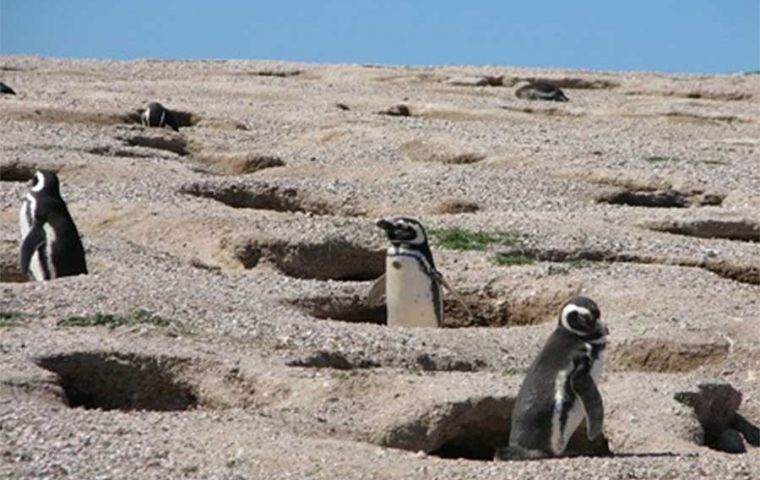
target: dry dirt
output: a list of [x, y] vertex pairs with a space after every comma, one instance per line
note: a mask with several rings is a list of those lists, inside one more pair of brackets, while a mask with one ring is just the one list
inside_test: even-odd
[[[481, 67], [409, 67], [234, 61], [93, 61], [1, 56], [0, 78], [19, 93], [0, 100], [0, 478], [328, 478], [502, 478], [750, 479], [760, 470], [760, 449], [747, 443], [747, 453], [729, 454], [708, 447], [732, 422], [754, 440], [760, 409], [760, 74], [698, 76]], [[590, 445], [580, 434], [571, 445], [586, 456], [529, 462], [490, 462], [494, 449], [507, 440], [511, 407], [524, 372], [555, 325], [558, 305], [578, 292], [596, 299], [610, 328], [610, 354], [601, 385], [606, 408], [604, 438]], [[454, 228], [509, 235], [514, 241], [462, 252], [432, 241], [438, 267], [463, 296], [474, 316], [447, 298], [447, 329], [388, 329], [382, 311], [363, 302], [372, 280], [382, 273], [384, 240], [373, 219], [390, 213], [417, 217], [433, 229]], [[19, 246], [17, 214], [27, 181], [38, 166], [58, 170], [65, 198], [83, 236], [91, 274], [36, 284], [25, 281], [16, 264]], [[562, 85], [571, 101], [558, 104], [518, 100], [513, 93], [525, 79], [554, 79]], [[151, 100], [182, 112], [180, 133], [137, 125], [135, 111]], [[741, 393], [740, 417], [732, 417], [739, 395], [725, 385], [716, 405], [696, 386], [703, 380], [727, 383]]]

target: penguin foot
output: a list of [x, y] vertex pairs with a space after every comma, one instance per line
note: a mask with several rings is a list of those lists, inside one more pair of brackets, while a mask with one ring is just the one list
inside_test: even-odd
[[494, 461], [525, 460], [534, 460], [552, 457], [549, 453], [539, 450], [533, 450], [527, 449], [517, 446], [508, 446], [496, 449], [494, 456]]

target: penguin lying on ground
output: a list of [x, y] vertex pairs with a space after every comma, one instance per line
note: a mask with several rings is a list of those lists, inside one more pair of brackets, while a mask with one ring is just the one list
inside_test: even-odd
[[[443, 304], [442, 285], [456, 295], [435, 266], [425, 230], [421, 223], [414, 219], [403, 217], [389, 218], [377, 221], [377, 226], [383, 229], [391, 243], [386, 256], [386, 273], [375, 281], [368, 296], [368, 304], [373, 307], [382, 304], [382, 298], [385, 297], [387, 306], [387, 325], [392, 326], [417, 327], [441, 327], [443, 319]], [[466, 304], [462, 303], [467, 310]]]
[[509, 445], [497, 451], [495, 457], [502, 460], [519, 459], [532, 459], [559, 456], [564, 453], [570, 438], [585, 417], [588, 437], [593, 440], [602, 433], [604, 412], [602, 398], [597, 387], [603, 364], [602, 356], [606, 345], [607, 328], [601, 320], [598, 306], [590, 298], [576, 296], [561, 309], [559, 324], [530, 368], [522, 384], [512, 413]]
[[530, 100], [545, 100], [567, 102], [569, 100], [561, 89], [555, 85], [545, 82], [538, 81], [536, 82], [532, 82], [516, 90], [515, 94], [518, 98]]
[[144, 126], [153, 127], [161, 127], [168, 126], [174, 130], [179, 131], [179, 127], [174, 114], [159, 103], [151, 101], [141, 115], [141, 122]]
[[22, 272], [29, 274], [37, 281], [49, 280], [60, 277], [87, 273], [84, 249], [76, 226], [60, 194], [59, 180], [54, 172], [42, 170], [36, 172], [31, 182], [31, 189], [24, 199], [19, 215], [22, 241], [20, 257], [20, 264]]

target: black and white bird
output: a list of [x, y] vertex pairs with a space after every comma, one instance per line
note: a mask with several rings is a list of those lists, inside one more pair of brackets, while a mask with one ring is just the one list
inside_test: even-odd
[[60, 194], [59, 180], [54, 171], [39, 170], [31, 181], [31, 188], [24, 200], [19, 215], [22, 241], [20, 257], [21, 270], [38, 281], [48, 280], [61, 277], [87, 273], [84, 249], [76, 226]]
[[384, 295], [387, 307], [387, 325], [392, 326], [417, 327], [441, 327], [443, 318], [443, 302], [442, 289], [443, 279], [435, 266], [425, 230], [421, 223], [414, 219], [403, 217], [380, 219], [375, 225], [384, 230], [391, 244], [387, 251], [386, 260], [386, 273], [377, 280], [370, 291], [368, 301], [370, 305], [379, 305]]
[[179, 132], [179, 127], [174, 114], [159, 103], [155, 102], [150, 102], [140, 116], [141, 122], [144, 126], [153, 127], [163, 127], [168, 126], [174, 130]]
[[536, 81], [517, 89], [515, 94], [518, 98], [530, 100], [544, 100], [566, 102], [569, 100], [561, 89], [552, 83], [540, 81]]
[[0, 81], [0, 94], [5, 94], [16, 95], [16, 92], [10, 87], [6, 84], [4, 82]]
[[530, 368], [521, 386], [511, 417], [511, 427], [508, 446], [496, 452], [496, 459], [522, 459], [561, 456], [565, 451], [570, 439], [585, 417], [588, 438], [593, 440], [602, 433], [604, 413], [602, 398], [597, 386], [601, 374], [608, 330], [602, 321], [599, 309], [595, 302], [585, 297], [576, 297], [564, 305], [560, 314], [559, 324]]

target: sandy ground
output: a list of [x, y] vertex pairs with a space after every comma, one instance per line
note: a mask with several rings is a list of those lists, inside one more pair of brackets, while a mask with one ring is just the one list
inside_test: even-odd
[[[481, 67], [407, 67], [232, 61], [90, 61], [0, 56], [0, 78], [19, 94], [0, 96], [0, 478], [515, 478], [751, 478], [760, 468], [760, 447], [733, 456], [704, 446], [706, 432], [692, 408], [677, 400], [705, 381], [729, 383], [743, 397], [738, 412], [756, 426], [760, 415], [760, 75], [697, 76]], [[611, 331], [609, 357], [601, 384], [606, 410], [604, 440], [588, 445], [581, 434], [573, 446], [587, 453], [612, 454], [528, 462], [485, 461], [508, 436], [510, 409], [525, 370], [555, 326], [559, 305], [579, 292], [596, 300]], [[380, 312], [363, 302], [372, 280], [382, 273], [385, 242], [373, 219], [386, 214], [414, 215], [432, 229], [460, 228], [510, 239], [470, 251], [452, 250], [437, 237], [431, 243], [439, 269], [462, 294], [476, 316], [469, 318], [448, 298], [446, 329], [387, 329]], [[36, 284], [24, 281], [16, 264], [19, 246], [17, 215], [29, 176], [39, 167], [55, 169], [85, 244], [91, 274]], [[184, 113], [180, 133], [136, 125], [134, 112], [152, 100]], [[517, 100], [513, 92], [528, 78], [548, 78], [563, 84], [569, 103]], [[107, 326], [76, 326], [77, 318], [97, 315]]]

